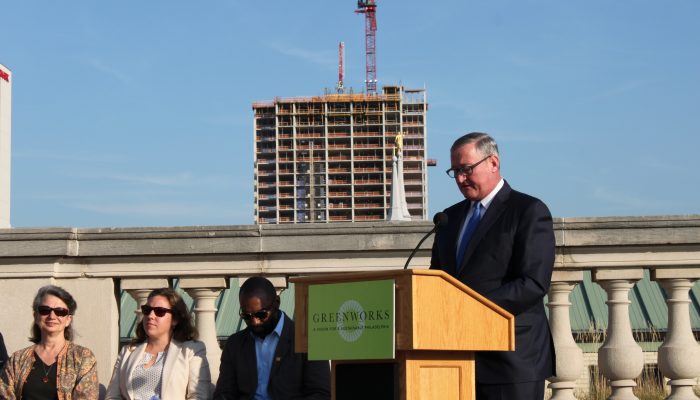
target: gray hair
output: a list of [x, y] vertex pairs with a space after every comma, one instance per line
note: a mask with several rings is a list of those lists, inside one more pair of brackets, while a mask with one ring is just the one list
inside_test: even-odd
[[495, 155], [499, 155], [498, 145], [492, 137], [486, 133], [478, 132], [472, 132], [462, 136], [456, 140], [450, 148], [450, 153], [461, 147], [468, 144], [475, 143], [478, 151], [485, 156]]
[[[32, 305], [33, 312], [37, 312], [38, 308], [45, 296], [50, 295], [54, 296], [62, 300], [67, 305], [70, 315], [74, 315], [77, 308], [77, 304], [72, 295], [68, 291], [58, 286], [52, 285], [48, 285], [40, 288], [35, 296]], [[41, 331], [37, 324], [34, 321], [32, 324], [30, 340], [34, 343], [39, 343], [41, 340]], [[67, 340], [72, 340], [73, 334], [72, 328], [69, 324], [64, 331], [64, 338]]]

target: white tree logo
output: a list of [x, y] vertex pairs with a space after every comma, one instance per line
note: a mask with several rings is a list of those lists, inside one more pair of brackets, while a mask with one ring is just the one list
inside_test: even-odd
[[338, 331], [343, 340], [347, 342], [354, 342], [358, 340], [363, 333], [365, 327], [364, 312], [362, 305], [355, 300], [350, 299], [344, 302], [337, 312], [341, 315], [354, 315], [357, 317], [352, 320], [349, 318], [338, 318], [336, 325]]

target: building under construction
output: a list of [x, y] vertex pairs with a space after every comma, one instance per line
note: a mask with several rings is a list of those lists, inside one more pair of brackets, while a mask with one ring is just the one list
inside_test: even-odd
[[405, 196], [412, 219], [427, 219], [428, 206], [427, 195], [426, 120], [427, 103], [425, 90], [409, 90], [399, 86], [384, 86], [381, 94], [330, 94], [315, 97], [285, 98], [253, 103], [255, 144], [255, 219], [258, 224], [379, 221], [387, 219], [390, 205], [392, 159], [396, 134], [402, 133]]

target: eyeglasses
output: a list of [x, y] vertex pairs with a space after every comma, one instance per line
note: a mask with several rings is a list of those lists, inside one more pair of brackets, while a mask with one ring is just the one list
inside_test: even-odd
[[492, 155], [489, 155], [484, 158], [476, 163], [469, 165], [463, 166], [456, 169], [452, 168], [446, 170], [447, 175], [451, 178], [455, 178], [459, 176], [470, 176], [475, 168], [484, 161], [488, 159]]
[[54, 308], [48, 306], [42, 305], [43, 306], [38, 306], [36, 310], [39, 314], [43, 316], [47, 316], [53, 311], [56, 316], [59, 317], [64, 317], [68, 315], [69, 315], [70, 311], [68, 309], [60, 307]]
[[250, 321], [253, 317], [261, 321], [267, 318], [269, 314], [272, 310], [270, 309], [265, 308], [253, 313], [245, 313], [241, 310], [239, 310], [239, 314], [242, 319], [246, 321]]
[[149, 315], [153, 311], [157, 317], [164, 317], [166, 313], [172, 313], [172, 309], [170, 309], [162, 307], [152, 307], [147, 305], [143, 305], [142, 307], [141, 305], [141, 310], [144, 317]]

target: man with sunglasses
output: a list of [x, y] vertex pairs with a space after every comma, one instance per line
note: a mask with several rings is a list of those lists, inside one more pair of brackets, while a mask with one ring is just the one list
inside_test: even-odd
[[239, 291], [240, 317], [247, 323], [247, 328], [230, 336], [222, 352], [220, 371], [214, 395], [214, 400], [257, 399], [273, 400], [288, 399], [326, 400], [330, 398], [330, 376], [329, 363], [325, 361], [309, 361], [306, 353], [294, 353], [294, 322], [283, 312], [279, 309], [280, 299], [272, 283], [264, 277], [251, 277], [244, 282]]
[[475, 132], [459, 137], [451, 147], [451, 168], [446, 171], [466, 199], [444, 210], [448, 217], [448, 223], [439, 230], [435, 238], [432, 251], [431, 268], [445, 271], [511, 313], [515, 316], [515, 352], [479, 352], [475, 353], [476, 373], [476, 399], [481, 400], [504, 399], [540, 400], [544, 398], [544, 380], [555, 374], [554, 346], [544, 308], [543, 299], [549, 288], [553, 270], [555, 246], [551, 214], [545, 204], [538, 199], [512, 189], [500, 174], [500, 158], [495, 140], [487, 134]]

